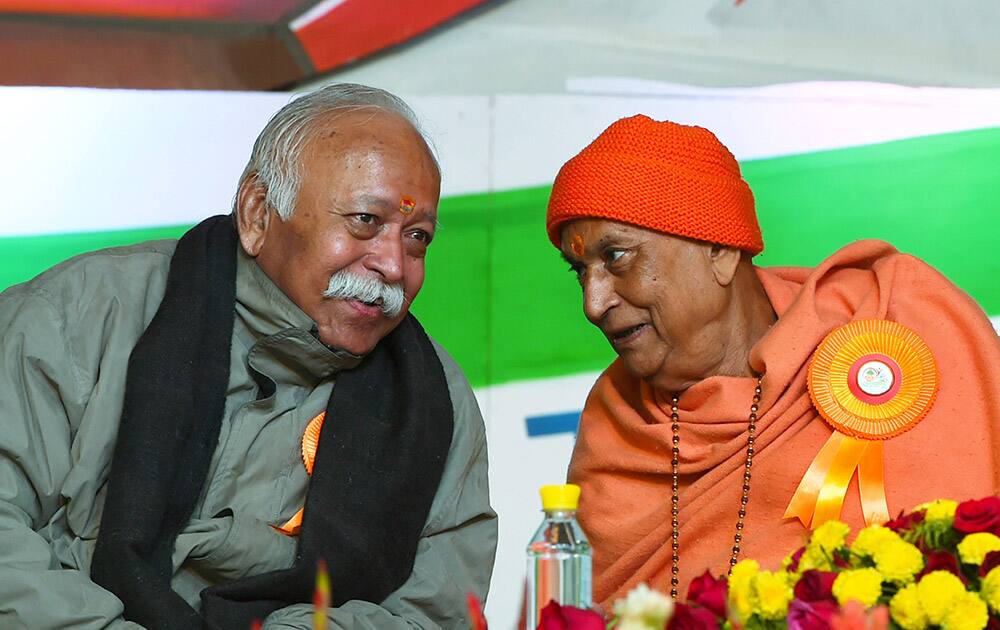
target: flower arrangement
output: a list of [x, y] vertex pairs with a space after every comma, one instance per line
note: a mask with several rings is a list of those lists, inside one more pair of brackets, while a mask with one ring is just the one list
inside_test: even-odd
[[652, 592], [643, 584], [614, 606], [615, 617], [608, 626], [624, 630], [694, 630], [706, 629], [787, 630], [924, 630], [932, 627], [947, 630], [1000, 630], [1000, 497], [990, 497], [976, 501], [937, 500], [920, 506], [883, 525], [866, 526], [849, 542], [850, 528], [840, 521], [829, 521], [813, 531], [807, 543], [786, 558], [779, 571], [763, 571], [752, 558], [737, 563], [728, 577], [716, 578], [707, 573], [691, 582], [686, 604], [649, 604]]
[[[641, 583], [613, 606], [613, 618], [607, 623], [599, 613], [551, 603], [541, 613], [540, 630], [828, 630], [1000, 630], [1000, 496], [962, 502], [938, 500], [919, 506], [886, 523], [862, 528], [852, 539], [849, 526], [839, 521], [828, 521], [813, 531], [806, 544], [785, 558], [779, 571], [763, 571], [755, 560], [746, 559], [736, 564], [728, 576], [716, 577], [707, 572], [691, 582], [685, 603], [679, 603]], [[477, 601], [470, 600], [470, 610], [475, 610], [473, 630], [487, 630]]]

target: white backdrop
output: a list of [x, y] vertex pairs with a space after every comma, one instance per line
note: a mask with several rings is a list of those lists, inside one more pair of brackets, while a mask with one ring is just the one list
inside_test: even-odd
[[[288, 94], [113, 91], [51, 88], [0, 88], [0, 176], [5, 194], [0, 237], [184, 224], [227, 210], [254, 139], [269, 116], [289, 99]], [[993, 91], [930, 91], [871, 84], [786, 86], [754, 90], [698, 90], [672, 85], [616, 81], [579, 83], [576, 88], [591, 94], [415, 97], [408, 99], [425, 121], [444, 168], [444, 196], [549, 183], [561, 164], [615, 118], [639, 112], [704, 125], [716, 131], [740, 159], [779, 155], [979, 127], [1000, 126], [1000, 93]], [[492, 499], [501, 519], [498, 558], [487, 611], [495, 628], [510, 628], [518, 611], [524, 564], [523, 548], [540, 519], [538, 485], [562, 482], [574, 438], [570, 432], [531, 438], [524, 427], [527, 416], [579, 411], [596, 373], [484, 387], [476, 391], [486, 419], [490, 447]]]

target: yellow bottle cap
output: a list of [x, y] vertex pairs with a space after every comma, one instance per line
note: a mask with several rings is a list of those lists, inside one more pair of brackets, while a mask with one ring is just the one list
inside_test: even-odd
[[563, 485], [548, 485], [540, 487], [540, 492], [544, 511], [561, 510], [577, 510], [581, 489], [579, 486], [572, 484], [565, 484]]

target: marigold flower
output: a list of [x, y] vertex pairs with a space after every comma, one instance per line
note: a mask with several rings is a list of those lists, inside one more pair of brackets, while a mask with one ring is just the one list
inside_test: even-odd
[[928, 623], [927, 616], [921, 604], [916, 584], [909, 584], [900, 590], [889, 602], [889, 607], [892, 618], [903, 630], [924, 630]]
[[987, 606], [975, 593], [965, 592], [956, 598], [954, 602], [947, 612], [941, 625], [944, 630], [983, 630], [987, 625], [989, 618]]
[[980, 586], [979, 597], [985, 601], [994, 612], [1000, 613], [1000, 566], [991, 570], [982, 580]]
[[918, 548], [911, 544], [901, 540], [895, 540], [875, 550], [873, 557], [876, 567], [886, 580], [898, 584], [905, 584], [913, 581], [915, 575], [921, 571], [924, 565], [924, 557]]
[[918, 595], [922, 606], [927, 615], [929, 624], [940, 625], [943, 621], [946, 614], [957, 598], [967, 591], [959, 578], [946, 571], [935, 571], [926, 575], [917, 583]]
[[809, 570], [814, 570], [828, 571], [833, 569], [833, 564], [831, 555], [818, 545], [808, 544], [801, 556], [795, 572], [802, 573]]
[[809, 545], [817, 546], [829, 554], [844, 546], [847, 535], [850, 533], [850, 526], [840, 521], [832, 520], [824, 523], [813, 531]]
[[867, 608], [873, 606], [881, 595], [883, 577], [875, 568], [867, 567], [865, 568], [848, 570], [838, 575], [833, 585], [833, 594], [837, 601], [842, 605], [849, 601], [857, 601]]
[[753, 612], [757, 614], [763, 619], [779, 620], [784, 619], [788, 611], [788, 606], [793, 597], [793, 590], [789, 582], [787, 572], [771, 572], [765, 571], [755, 574], [751, 580], [751, 592], [750, 599]]
[[890, 543], [903, 540], [896, 532], [879, 525], [872, 525], [862, 529], [850, 547], [851, 553], [861, 557], [872, 557], [877, 550]]
[[954, 520], [955, 513], [958, 505], [956, 501], [945, 499], [939, 499], [918, 506], [917, 510], [924, 510], [926, 521], [937, 521], [946, 522], [950, 525]]
[[1000, 550], [1000, 537], [988, 532], [980, 532], [966, 535], [962, 541], [958, 544], [957, 549], [961, 560], [963, 564], [981, 565], [988, 552]]
[[728, 585], [729, 611], [740, 621], [745, 622], [753, 614], [753, 607], [751, 597], [751, 583], [753, 578], [759, 571], [759, 565], [757, 561], [750, 559], [745, 559], [733, 566], [728, 579]]

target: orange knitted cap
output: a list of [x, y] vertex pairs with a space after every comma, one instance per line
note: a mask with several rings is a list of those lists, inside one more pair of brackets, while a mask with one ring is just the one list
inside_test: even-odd
[[707, 129], [665, 121], [657, 122], [644, 115], [637, 115], [617, 121], [562, 167], [555, 180], [549, 202], [546, 225], [549, 238], [556, 247], [560, 247], [560, 228], [565, 222], [580, 218], [605, 218], [672, 234], [735, 247], [756, 254], [763, 250], [763, 242], [755, 211], [753, 194], [741, 175], [738, 163], [726, 147]]

